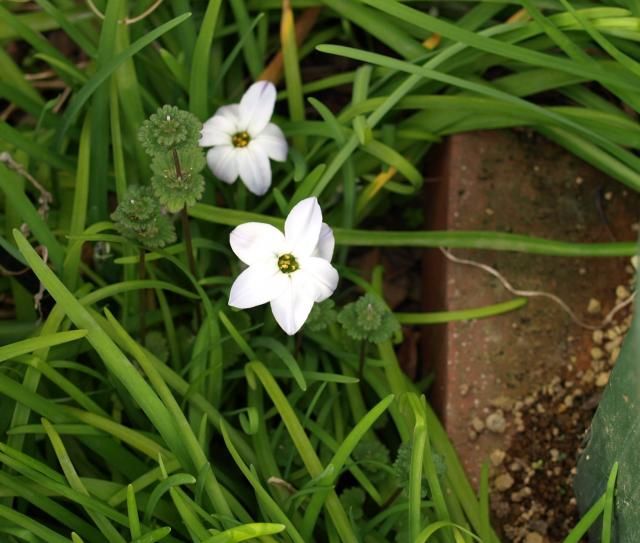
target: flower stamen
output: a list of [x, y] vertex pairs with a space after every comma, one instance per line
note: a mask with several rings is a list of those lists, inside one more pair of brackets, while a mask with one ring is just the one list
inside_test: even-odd
[[247, 131], [243, 131], [233, 134], [231, 138], [232, 144], [235, 148], [242, 148], [247, 146], [250, 142], [251, 138]]
[[291, 273], [296, 271], [299, 269], [299, 265], [295, 257], [291, 254], [284, 254], [279, 257], [278, 262], [278, 267], [282, 273]]

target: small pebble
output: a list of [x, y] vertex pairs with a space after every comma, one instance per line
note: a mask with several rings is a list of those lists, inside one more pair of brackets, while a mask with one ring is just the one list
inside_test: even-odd
[[506, 455], [505, 451], [504, 451], [500, 449], [496, 449], [491, 452], [490, 456], [490, 460], [493, 466], [497, 467], [498, 466], [502, 464]]
[[609, 360], [610, 364], [614, 365], [616, 363], [620, 353], [620, 349], [618, 346], [611, 354]]
[[596, 330], [593, 332], [592, 339], [593, 337], [593, 342], [598, 345], [602, 344], [604, 336], [604, 332], [601, 330]]
[[614, 328], [611, 328], [607, 330], [605, 334], [606, 338], [610, 340], [616, 339], [618, 337], [618, 333], [617, 332]]
[[604, 346], [605, 351], [609, 353], [612, 353], [615, 349], [619, 347], [622, 342], [622, 337], [618, 337], [615, 339], [607, 342]]
[[593, 347], [590, 351], [591, 358], [594, 360], [598, 360], [604, 357], [604, 351], [598, 347]]
[[508, 473], [504, 473], [498, 476], [497, 476], [494, 482], [495, 487], [498, 491], [503, 492], [511, 488], [515, 482], [512, 476]]
[[608, 383], [609, 379], [610, 372], [606, 371], [608, 372], [602, 372], [597, 375], [595, 382], [596, 386], [600, 387], [604, 387]]
[[590, 314], [597, 314], [601, 312], [601, 305], [600, 301], [592, 297], [589, 301], [587, 308], [587, 312]]
[[542, 536], [536, 532], [529, 532], [526, 536], [524, 543], [544, 543], [544, 541], [543, 536]]
[[625, 286], [621, 285], [619, 285], [616, 289], [616, 297], [620, 299], [621, 300], [625, 300], [630, 296], [630, 292], [629, 291]]
[[514, 400], [506, 396], [502, 395], [495, 398], [491, 399], [489, 403], [494, 407], [504, 409], [509, 409], [513, 406]]
[[506, 429], [507, 424], [502, 410], [498, 410], [488, 415], [485, 421], [486, 427], [489, 431], [496, 433], [504, 433]]
[[516, 503], [520, 502], [525, 498], [531, 495], [532, 492], [530, 487], [526, 486], [520, 490], [511, 494], [511, 500]]
[[475, 432], [479, 433], [483, 431], [485, 427], [485, 426], [484, 422], [477, 416], [472, 419], [471, 424], [472, 427]]

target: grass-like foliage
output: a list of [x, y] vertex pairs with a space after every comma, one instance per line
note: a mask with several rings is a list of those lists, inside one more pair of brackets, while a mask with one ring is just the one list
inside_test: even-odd
[[[632, 255], [634, 243], [575, 244], [517, 233], [421, 231], [410, 209], [395, 221], [406, 228], [369, 231], [368, 225], [421, 195], [425, 153], [449, 133], [486, 128], [528, 126], [549, 137], [634, 190], [640, 189], [639, 129], [640, 15], [637, 1], [401, 2], [394, 0], [228, 0], [152, 2], [39, 0], [26, 2], [0, 1], [0, 42], [0, 84], [3, 112], [0, 121], [1, 279], [3, 300], [12, 300], [13, 319], [0, 321], [0, 538], [11, 543], [228, 542], [246, 541], [327, 542], [493, 543], [486, 469], [477, 496], [421, 388], [402, 373], [392, 344], [402, 339], [399, 324], [424, 324], [490, 316], [521, 307], [523, 300], [448, 314], [391, 314], [382, 298], [382, 269], [368, 283], [349, 267], [351, 246], [461, 247], [576, 256]], [[315, 196], [337, 243], [333, 263], [342, 277], [334, 299], [315, 306], [304, 328], [291, 338], [282, 332], [267, 307], [238, 312], [228, 306], [230, 286], [242, 267], [228, 245], [230, 228], [252, 221], [280, 227], [295, 205]], [[201, 125], [221, 107], [239, 103], [246, 110], [223, 110], [240, 117], [252, 107], [244, 92], [257, 80], [271, 80], [279, 89], [270, 137], [282, 130], [290, 146], [285, 162], [272, 155], [270, 189], [259, 197], [249, 183], [225, 184], [207, 169], [197, 141]], [[602, 511], [611, 519], [611, 487], [566, 541], [578, 541]], [[281, 272], [297, 273], [296, 252], [279, 261]], [[251, 135], [243, 128], [232, 136], [240, 154]], [[265, 174], [244, 163], [239, 177]]]

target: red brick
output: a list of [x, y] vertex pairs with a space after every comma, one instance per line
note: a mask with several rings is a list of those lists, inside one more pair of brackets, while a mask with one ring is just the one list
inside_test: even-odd
[[[426, 193], [428, 229], [501, 231], [576, 242], [635, 240], [630, 224], [637, 219], [638, 197], [623, 186], [539, 136], [523, 131], [485, 131], [452, 136], [434, 155], [439, 157], [429, 175], [437, 178]], [[504, 435], [491, 434], [485, 430], [475, 441], [469, 438], [470, 423], [475, 415], [483, 419], [494, 409], [491, 404], [496, 398], [520, 399], [564, 370], [568, 365], [588, 367], [591, 332], [574, 324], [566, 313], [547, 299], [532, 299], [524, 309], [494, 318], [427, 327], [423, 334], [423, 351], [427, 369], [437, 372], [431, 398], [440, 414], [470, 476], [475, 482], [481, 464], [495, 447], [505, 448], [509, 431]], [[625, 258], [593, 258], [581, 259], [532, 255], [510, 252], [455, 250], [453, 254], [482, 262], [498, 269], [516, 288], [549, 291], [559, 296], [584, 319], [590, 319], [585, 310], [591, 297], [599, 299], [607, 312], [615, 301], [614, 287], [626, 280], [625, 266], [629, 263]], [[483, 271], [447, 261], [438, 250], [429, 250], [424, 259], [425, 304], [428, 311], [471, 308], [497, 303], [513, 297], [497, 280]], [[611, 192], [612, 200], [604, 200], [598, 195]], [[604, 202], [605, 219], [598, 206]]]

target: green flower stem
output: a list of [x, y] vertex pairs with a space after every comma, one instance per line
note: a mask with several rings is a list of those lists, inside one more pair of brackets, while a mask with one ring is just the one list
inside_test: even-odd
[[[183, 231], [183, 236], [185, 243], [185, 247], [190, 271], [196, 281], [198, 280], [197, 271], [193, 249], [193, 244], [190, 224], [188, 214], [186, 203], [180, 214]], [[195, 325], [199, 326], [199, 322], [202, 320], [202, 317], [199, 304], [196, 308], [196, 317], [197, 321]]]
[[396, 317], [401, 324], [411, 324], [416, 325], [437, 324], [450, 322], [492, 317], [518, 309], [526, 305], [528, 301], [527, 298], [519, 297], [505, 302], [476, 308], [450, 311], [417, 313], [395, 313]]
[[[144, 344], [144, 339], [146, 335], [146, 297], [147, 291], [144, 287], [139, 290], [139, 330], [140, 342]], [[146, 273], [145, 258], [145, 249], [140, 246], [139, 253], [139, 260], [138, 279], [142, 282], [145, 278]]]
[[[578, 257], [599, 257], [632, 256], [636, 254], [636, 242], [579, 243], [551, 240], [530, 236], [496, 232], [473, 231], [370, 231], [351, 229], [333, 228], [337, 246], [371, 246], [435, 248], [440, 247], [510, 251], [553, 256]], [[252, 221], [267, 223], [282, 228], [285, 220], [260, 214], [223, 208], [204, 204], [196, 204], [188, 210], [192, 217], [212, 223], [233, 226]]]
[[[182, 224], [183, 234], [189, 267], [191, 273], [196, 280], [198, 279], [196, 265], [193, 250], [193, 244], [190, 223], [189, 221], [187, 205], [185, 204], [180, 214]], [[182, 168], [177, 149], [173, 147], [172, 154], [177, 177], [181, 179], [183, 176]], [[196, 324], [198, 327], [202, 317], [199, 306], [198, 305], [196, 316], [197, 321]]]
[[178, 178], [182, 178], [183, 177], [182, 170], [180, 162], [178, 153], [176, 148], [172, 148], [172, 155], [176, 171]]

